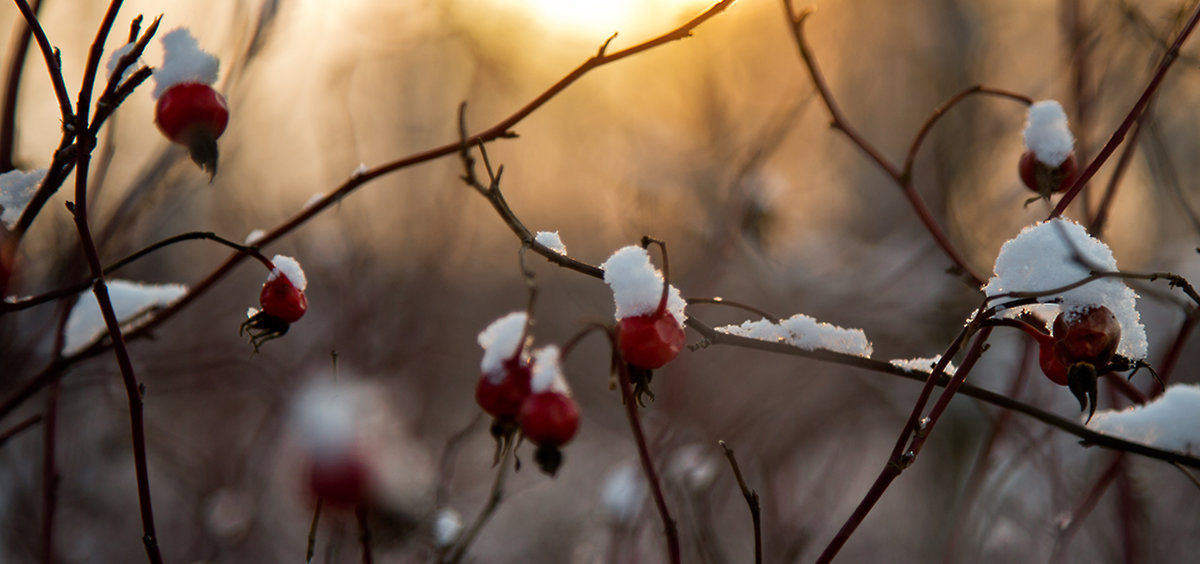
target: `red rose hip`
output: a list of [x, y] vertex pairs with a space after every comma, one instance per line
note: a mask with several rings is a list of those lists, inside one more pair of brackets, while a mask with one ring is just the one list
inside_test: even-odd
[[217, 139], [222, 135], [228, 123], [229, 117], [228, 107], [224, 97], [209, 85], [193, 82], [173, 85], [159, 97], [156, 107], [155, 120], [160, 130], [171, 141], [188, 147], [192, 160], [203, 169], [215, 176], [218, 159]]

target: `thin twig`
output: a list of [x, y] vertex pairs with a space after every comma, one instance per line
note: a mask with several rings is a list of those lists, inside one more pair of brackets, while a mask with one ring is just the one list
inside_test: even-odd
[[1193, 31], [1200, 20], [1200, 2], [1196, 3], [1188, 20], [1171, 45], [1163, 55], [1158, 67], [1143, 92], [1103, 148], [1077, 178], [1048, 216], [1049, 219], [1060, 216], [1071, 202], [1123, 141], [1126, 135], [1149, 104], [1169, 70], [1177, 58], [1183, 44]]
[[19, 422], [12, 427], [0, 433], [0, 447], [2, 447], [6, 442], [22, 432], [31, 428], [39, 423], [43, 422], [44, 418], [43, 414], [39, 413], [31, 416]]
[[511, 458], [515, 449], [506, 449], [499, 462], [496, 476], [486, 503], [474, 521], [458, 541], [445, 559], [439, 561], [445, 564], [456, 564], [460, 562], [468, 549], [484, 526], [494, 513], [503, 498], [504, 486], [507, 476]]
[[[29, 49], [29, 44], [33, 36], [32, 29], [26, 21], [21, 21], [13, 38], [8, 65], [8, 72], [4, 83], [3, 106], [0, 110], [0, 173], [14, 169], [16, 115], [21, 77]], [[36, 18], [40, 8], [40, 0], [33, 0], [31, 10]]]
[[1172, 462], [1173, 467], [1174, 466], [1182, 473], [1200, 490], [1200, 480], [1189, 470], [1178, 462]]
[[740, 489], [747, 503], [752, 519], [754, 535], [755, 563], [759, 564], [763, 562], [760, 502], [757, 492], [748, 487], [741, 472], [733, 451], [722, 439], [718, 442], [730, 464]]
[[900, 179], [905, 183], [911, 183], [916, 156], [925, 138], [931, 130], [934, 124], [952, 108], [972, 95], [988, 95], [1013, 100], [1028, 106], [1034, 103], [1032, 99], [1016, 92], [979, 85], [974, 85], [959, 92], [937, 107], [922, 125], [918, 132], [914, 137], [907, 154], [903, 168], [900, 174]]
[[372, 540], [368, 522], [367, 505], [359, 505], [356, 509], [355, 513], [357, 522], [359, 527], [359, 537], [362, 553], [362, 564], [373, 564]]
[[311, 564], [313, 558], [315, 554], [316, 537], [318, 528], [319, 520], [322, 508], [323, 500], [318, 498], [315, 505], [314, 511], [309, 530], [306, 547], [306, 564]]
[[74, 114], [64, 80], [60, 63], [57, 52], [51, 45], [40, 23], [35, 9], [25, 0], [14, 0], [36, 41], [43, 56], [55, 94], [60, 106], [60, 117], [68, 128]]

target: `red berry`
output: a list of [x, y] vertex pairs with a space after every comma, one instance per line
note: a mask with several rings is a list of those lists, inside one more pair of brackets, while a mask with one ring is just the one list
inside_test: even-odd
[[286, 276], [280, 272], [274, 271], [273, 277], [265, 283], [260, 294], [260, 303], [263, 313], [279, 319], [287, 323], [293, 323], [301, 318], [307, 310], [307, 300], [303, 292], [296, 288]]
[[1051, 167], [1037, 159], [1033, 151], [1027, 151], [1021, 155], [1019, 163], [1019, 176], [1026, 187], [1035, 192], [1047, 195], [1051, 193], [1064, 191], [1070, 187], [1074, 181], [1077, 170], [1077, 159], [1073, 152], [1057, 167]]
[[1064, 386], [1068, 384], [1068, 375], [1067, 368], [1055, 358], [1053, 342], [1047, 344], [1043, 344], [1039, 346], [1039, 363], [1043, 372], [1050, 380], [1059, 385]]
[[674, 316], [665, 310], [661, 310], [653, 314], [627, 317], [620, 320], [618, 328], [618, 345], [626, 362], [636, 367], [649, 370], [659, 368], [674, 359], [683, 348], [686, 338], [684, 331]]
[[309, 488], [313, 495], [322, 500], [322, 503], [335, 508], [352, 509], [367, 501], [369, 494], [370, 480], [367, 466], [360, 456], [351, 454], [346, 456], [328, 460], [314, 460], [310, 469]]
[[182, 83], [171, 87], [159, 97], [156, 107], [156, 123], [165, 136], [172, 141], [188, 147], [193, 160], [205, 170], [215, 174], [218, 155], [216, 141], [226, 128], [229, 117], [228, 107], [223, 96], [208, 85], [197, 83]]
[[525, 400], [520, 411], [520, 423], [523, 434], [532, 441], [543, 446], [560, 446], [570, 441], [578, 429], [580, 418], [578, 406], [571, 396], [552, 390], [529, 395]]
[[530, 394], [531, 367], [517, 359], [512, 359], [504, 362], [503, 377], [499, 382], [494, 382], [489, 374], [482, 375], [478, 382], [475, 395], [476, 401], [483, 410], [497, 419], [508, 420], [515, 420], [521, 412], [522, 404]]
[[1053, 323], [1054, 353], [1055, 360], [1063, 366], [1068, 367], [1080, 362], [1091, 364], [1098, 370], [1109, 364], [1119, 343], [1121, 335], [1120, 325], [1114, 314], [1105, 306], [1094, 306], [1077, 312], [1064, 312], [1059, 314]]

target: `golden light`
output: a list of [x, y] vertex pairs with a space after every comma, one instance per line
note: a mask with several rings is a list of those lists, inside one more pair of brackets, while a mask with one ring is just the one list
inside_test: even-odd
[[710, 4], [711, 0], [494, 0], [497, 4], [526, 14], [543, 27], [545, 31], [575, 36], [586, 36], [590, 38], [609, 35], [615, 32], [635, 32], [645, 28], [658, 28], [682, 15], [688, 15], [692, 12], [698, 13]]

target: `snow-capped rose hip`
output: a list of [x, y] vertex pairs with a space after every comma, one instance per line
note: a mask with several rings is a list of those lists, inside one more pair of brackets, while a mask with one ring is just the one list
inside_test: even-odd
[[1069, 311], [1060, 313], [1053, 322], [1052, 332], [1055, 342], [1054, 348], [1055, 358], [1062, 364], [1068, 367], [1079, 362], [1086, 362], [1097, 367], [1106, 366], [1112, 359], [1121, 338], [1121, 327], [1115, 315], [1106, 306], [1094, 306], [1078, 311]]
[[1026, 151], [1020, 158], [1018, 171], [1023, 184], [1032, 191], [1042, 195], [1047, 195], [1068, 189], [1074, 181], [1077, 173], [1077, 160], [1073, 151], [1058, 167], [1052, 167], [1041, 162], [1032, 151]]
[[530, 392], [530, 383], [531, 371], [529, 366], [518, 361], [506, 362], [497, 380], [487, 374], [481, 375], [476, 388], [475, 398], [479, 406], [490, 415], [500, 420], [516, 420], [520, 412], [522, 404]]
[[1074, 150], [1074, 138], [1069, 128], [1066, 114], [1059, 102], [1052, 100], [1044, 100], [1032, 104], [1029, 108], [1023, 135], [1025, 150], [1020, 159], [1018, 168], [1019, 176], [1026, 187], [1039, 194], [1039, 198], [1048, 198], [1053, 193], [1067, 189], [1074, 182], [1077, 166]]
[[211, 175], [216, 176], [218, 157], [217, 140], [225, 130], [229, 119], [229, 110], [225, 98], [211, 86], [216, 83], [220, 61], [214, 56], [202, 50], [186, 28], [180, 28], [163, 35], [164, 57], [163, 64], [152, 73], [157, 83], [153, 95], [157, 98], [155, 121], [165, 136], [173, 142], [186, 146], [189, 150], [192, 160]]
[[531, 369], [529, 356], [527, 352], [529, 316], [524, 312], [513, 312], [493, 322], [478, 335], [477, 341], [484, 350], [484, 355], [481, 361], [481, 375], [476, 388], [476, 401], [483, 410], [498, 420], [515, 422], [520, 411], [522, 403], [530, 392]]
[[259, 297], [261, 310], [251, 309], [246, 321], [242, 323], [239, 334], [248, 333], [255, 352], [265, 342], [285, 335], [289, 329], [291, 324], [296, 322], [306, 313], [308, 305], [304, 292], [307, 282], [302, 269], [294, 258], [276, 254], [271, 260], [261, 259], [270, 270], [267, 280], [264, 284]]
[[562, 455], [559, 448], [568, 442], [575, 436], [580, 424], [580, 411], [561, 372], [559, 349], [553, 345], [534, 351], [532, 362], [533, 369], [529, 395], [522, 404], [519, 417], [521, 432], [525, 437], [538, 445], [535, 455], [535, 460], [543, 472], [553, 476], [562, 463]]
[[188, 148], [193, 161], [203, 169], [215, 175], [218, 162], [217, 140], [225, 130], [229, 119], [229, 112], [225, 98], [210, 86], [199, 83], [181, 83], [170, 88], [159, 98], [156, 105], [155, 120], [158, 127], [169, 140]]

